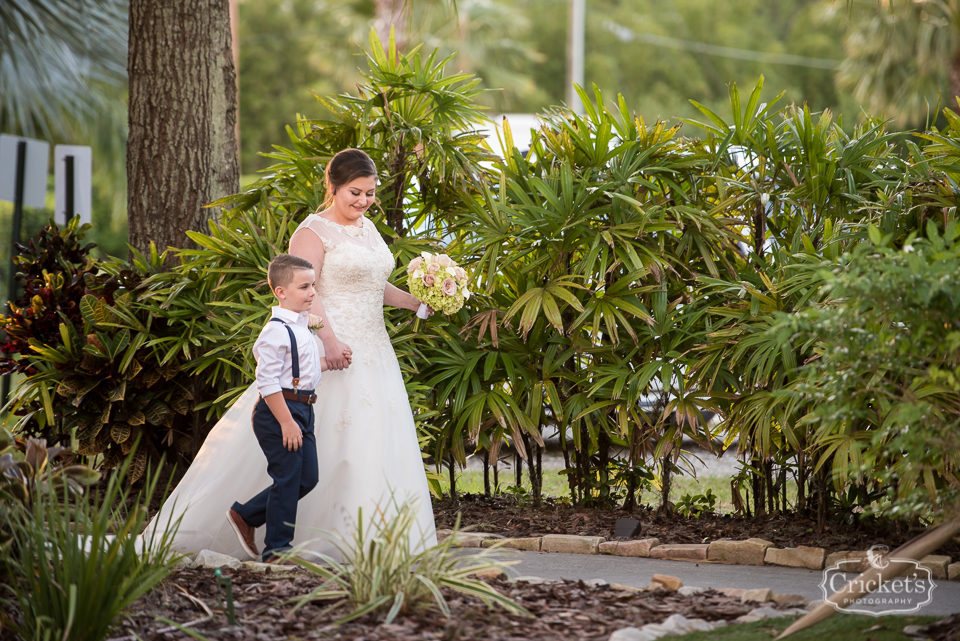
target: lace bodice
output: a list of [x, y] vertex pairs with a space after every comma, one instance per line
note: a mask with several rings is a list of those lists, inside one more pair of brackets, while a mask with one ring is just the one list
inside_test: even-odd
[[297, 229], [307, 228], [316, 234], [323, 243], [325, 252], [324, 262], [317, 286], [317, 291], [326, 312], [328, 322], [339, 339], [351, 345], [358, 342], [390, 343], [383, 317], [384, 290], [395, 264], [393, 256], [372, 222], [363, 217], [363, 227], [343, 226], [311, 213]]

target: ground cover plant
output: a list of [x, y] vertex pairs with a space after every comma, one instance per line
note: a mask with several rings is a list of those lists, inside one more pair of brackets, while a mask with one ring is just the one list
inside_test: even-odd
[[[450, 612], [448, 617], [438, 608], [415, 610], [389, 624], [382, 623], [382, 617], [370, 615], [337, 625], [338, 613], [325, 612], [322, 605], [315, 603], [294, 611], [291, 602], [320, 584], [321, 579], [297, 571], [279, 579], [248, 571], [224, 571], [232, 579], [235, 615], [245, 635], [256, 636], [372, 640], [457, 638], [483, 640], [555, 639], [606, 640], [616, 629], [659, 622], [676, 613], [691, 618], [729, 621], [746, 613], [754, 607], [711, 590], [694, 597], [683, 597], [671, 592], [632, 592], [592, 586], [576, 581], [549, 583], [510, 582], [503, 579], [485, 579], [490, 588], [513, 600], [533, 614], [533, 618], [499, 609], [490, 610], [479, 598], [443, 590]], [[148, 640], [167, 638], [162, 631], [173, 632], [176, 628], [156, 618], [159, 614], [182, 625], [194, 623], [187, 630], [208, 637], [220, 630], [229, 630], [224, 597], [209, 569], [176, 570], [166, 583], [134, 604], [121, 624], [122, 633]]]
[[[390, 625], [400, 613], [408, 614], [426, 604], [434, 605], [449, 619], [451, 613], [443, 591], [475, 596], [491, 610], [496, 605], [513, 614], [529, 615], [524, 608], [473, 576], [479, 572], [501, 571], [509, 564], [495, 559], [492, 549], [465, 556], [455, 551], [453, 535], [435, 546], [426, 547], [424, 534], [417, 532], [417, 510], [410, 502], [399, 503], [392, 499], [385, 509], [366, 521], [361, 510], [357, 517], [358, 528], [347, 538], [335, 534], [334, 543], [343, 557], [342, 561], [327, 557], [316, 562], [299, 559], [294, 561], [325, 582], [299, 599], [292, 612], [313, 602], [334, 601], [325, 611], [341, 613], [338, 624], [354, 620], [369, 614], [386, 612], [383, 622]], [[458, 523], [453, 523], [453, 532], [459, 531]]]
[[144, 492], [128, 511], [130, 484], [124, 479], [134, 459], [129, 460], [107, 478], [101, 495], [84, 496], [82, 486], [94, 483], [99, 475], [83, 465], [55, 466], [52, 461], [64, 453], [61, 447], [47, 449], [42, 441], [28, 441], [23, 461], [13, 462], [4, 454], [0, 498], [5, 518], [2, 574], [4, 578], [0, 601], [0, 633], [10, 633], [19, 638], [62, 638], [97, 641], [106, 637], [122, 611], [168, 576], [178, 557], [170, 550], [177, 523], [166, 524], [146, 539], [139, 536], [147, 519], [146, 503], [156, 487], [159, 474], [148, 474]]

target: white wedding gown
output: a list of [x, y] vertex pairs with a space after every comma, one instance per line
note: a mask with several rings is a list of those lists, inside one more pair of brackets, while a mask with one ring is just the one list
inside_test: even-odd
[[[392, 254], [371, 222], [363, 218], [363, 228], [342, 226], [312, 214], [299, 227], [317, 233], [325, 246], [325, 257], [317, 288], [329, 322], [339, 339], [353, 349], [353, 364], [345, 370], [324, 372], [317, 390], [315, 430], [319, 463], [319, 484], [299, 502], [294, 545], [303, 544], [306, 550], [340, 557], [330, 540], [318, 531], [335, 531], [348, 539], [355, 530], [359, 507], [365, 521], [393, 513], [392, 502], [416, 501], [417, 528], [410, 536], [415, 548], [437, 544], [432, 506], [411, 410], [399, 365], [383, 322], [384, 288], [395, 263]], [[247, 558], [225, 516], [233, 501], [244, 502], [272, 483], [266, 472], [266, 461], [251, 428], [251, 412], [259, 395], [252, 384], [212, 429], [187, 472], [150, 524], [161, 526], [183, 515], [173, 546], [179, 553], [192, 554], [207, 549], [243, 559]], [[257, 547], [262, 550], [264, 528], [257, 529]]]

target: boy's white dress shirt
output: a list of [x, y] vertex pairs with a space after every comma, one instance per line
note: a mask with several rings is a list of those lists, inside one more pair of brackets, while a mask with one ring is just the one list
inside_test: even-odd
[[[268, 321], [254, 344], [253, 353], [257, 361], [256, 376], [256, 385], [260, 393], [264, 397], [293, 387], [292, 353], [290, 347], [290, 337], [283, 323]], [[320, 354], [312, 331], [308, 328], [309, 312], [298, 313], [275, 305], [272, 309], [272, 315], [282, 320], [292, 329], [297, 342], [300, 380], [298, 388], [302, 390], [314, 390], [319, 383], [321, 375]]]

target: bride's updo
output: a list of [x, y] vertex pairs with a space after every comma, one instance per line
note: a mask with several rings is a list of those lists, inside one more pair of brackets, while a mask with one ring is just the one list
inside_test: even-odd
[[329, 206], [339, 188], [358, 178], [365, 177], [377, 177], [377, 169], [372, 159], [362, 150], [351, 148], [336, 153], [329, 162], [325, 170], [325, 178], [326, 196], [324, 207]]

